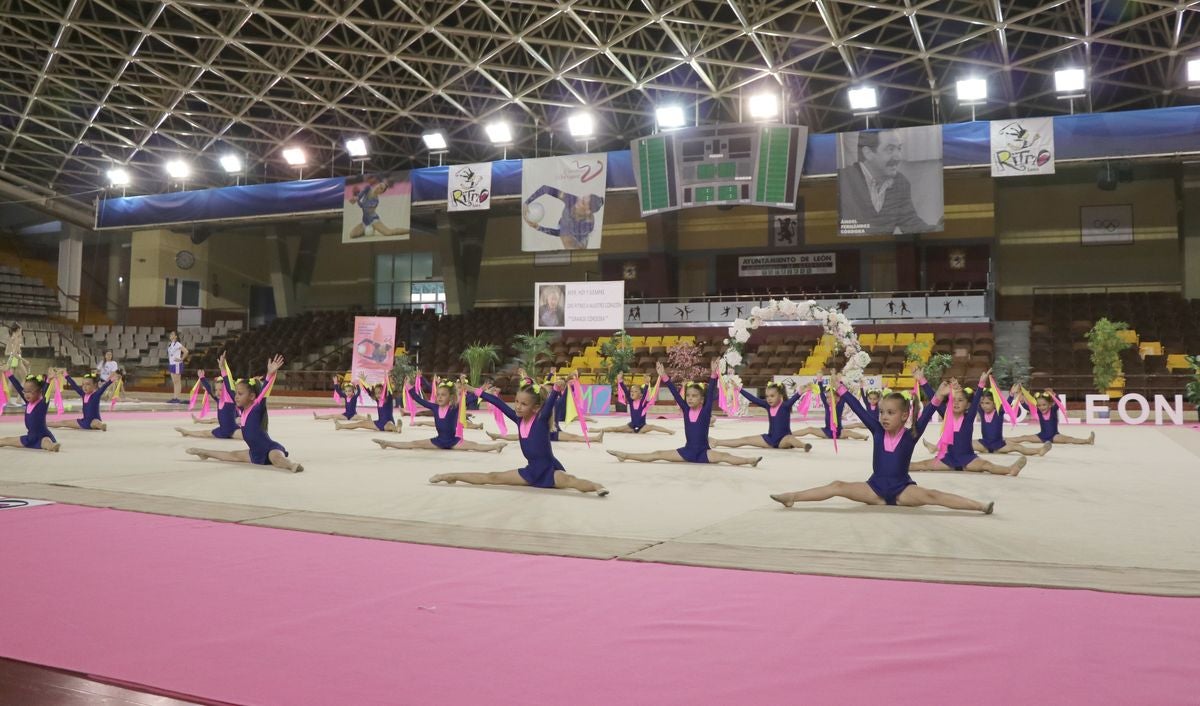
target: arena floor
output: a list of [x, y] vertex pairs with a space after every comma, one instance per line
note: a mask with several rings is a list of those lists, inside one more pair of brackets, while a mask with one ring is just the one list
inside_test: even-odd
[[[603, 449], [643, 451], [681, 446], [681, 436], [609, 435], [601, 445], [557, 444], [556, 453], [570, 472], [605, 484], [613, 493], [606, 498], [527, 488], [429, 485], [429, 475], [454, 470], [508, 470], [524, 464], [515, 443], [500, 454], [381, 450], [371, 442], [378, 432], [333, 430], [333, 422], [314, 422], [310, 411], [273, 409], [270, 431], [306, 469], [298, 476], [264, 467], [195, 460], [183, 452], [190, 446], [235, 450], [241, 442], [181, 438], [171, 428], [188, 420], [182, 412], [119, 412], [106, 415], [110, 432], [61, 432], [61, 454], [0, 449], [0, 495], [334, 534], [503, 551], [816, 574], [964, 583], [1082, 588], [1119, 592], [1188, 596], [1200, 595], [1200, 520], [1194, 498], [1200, 495], [1200, 434], [1195, 427], [1098, 426], [1096, 446], [1059, 446], [1044, 458], [1033, 457], [1019, 478], [960, 473], [915, 474], [920, 484], [997, 503], [992, 516], [933, 508], [868, 507], [840, 500], [785, 509], [768, 499], [769, 494], [869, 476], [870, 443], [844, 441], [836, 454], [830, 441], [815, 441], [812, 452], [742, 449], [737, 453], [765, 456], [758, 469], [615, 461]], [[766, 427], [762, 419], [719, 419], [713, 438], [757, 434]], [[0, 437], [22, 433], [19, 416], [0, 416]], [[432, 429], [406, 427], [400, 439], [432, 437]], [[1063, 431], [1085, 435], [1084, 426], [1071, 425]], [[622, 422], [623, 417], [600, 419], [601, 426]], [[469, 439], [486, 440], [481, 431], [467, 431]], [[681, 430], [678, 419], [659, 422]]]

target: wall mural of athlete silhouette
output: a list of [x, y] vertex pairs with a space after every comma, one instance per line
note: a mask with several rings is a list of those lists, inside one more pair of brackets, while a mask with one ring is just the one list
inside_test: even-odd
[[344, 197], [342, 243], [357, 243], [405, 240], [409, 238], [411, 218], [411, 184], [408, 171], [359, 175], [346, 178]]
[[839, 236], [910, 234], [944, 230], [943, 158], [941, 125], [911, 128], [871, 130], [855, 133], [838, 134]]

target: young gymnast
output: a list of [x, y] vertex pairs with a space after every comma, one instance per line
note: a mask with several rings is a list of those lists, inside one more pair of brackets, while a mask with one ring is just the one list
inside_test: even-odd
[[[945, 417], [947, 413], [947, 404], [953, 404], [953, 434], [951, 443], [943, 450], [935, 446], [932, 450], [937, 454], [934, 458], [912, 463], [909, 468], [910, 472], [942, 471], [961, 471], [984, 472], [999, 475], [1018, 476], [1028, 460], [1023, 456], [1010, 466], [1002, 466], [978, 457], [973, 447], [974, 422], [979, 410], [985, 384], [990, 374], [990, 369], [981, 376], [978, 387], [973, 392], [963, 389], [955, 378], [950, 381], [952, 396], [950, 400], [929, 404]], [[935, 391], [922, 374], [917, 379], [924, 393], [932, 399]]]
[[[474, 421], [473, 415], [468, 414], [462, 423], [464, 429], [479, 430], [483, 430], [483, 424]], [[475, 391], [468, 390], [466, 394], [466, 401], [468, 409], [477, 409], [479, 399]], [[436, 422], [431, 419], [414, 420], [409, 426], [416, 427], [436, 427]], [[431, 415], [430, 411], [424, 410], [419, 410], [415, 416]], [[436, 375], [433, 379], [432, 384], [435, 389], [439, 384], [439, 379]], [[421, 384], [415, 385], [419, 397], [421, 390]]]
[[683, 413], [686, 445], [678, 449], [643, 453], [630, 453], [611, 450], [607, 452], [622, 461], [652, 462], [659, 460], [673, 462], [711, 464], [727, 463], [731, 465], [756, 467], [763, 457], [749, 458], [710, 450], [708, 435], [711, 416], [717, 392], [718, 370], [718, 360], [714, 359], [711, 366], [711, 376], [708, 384], [693, 382], [688, 383], [685, 390], [686, 400], [680, 394], [666, 373], [662, 363], [657, 364], [657, 372], [662, 382], [666, 384]]
[[235, 398], [234, 386], [236, 382], [228, 368], [224, 351], [217, 360], [222, 375], [214, 379], [220, 387], [219, 394], [213, 387], [209, 379], [203, 376], [203, 371], [199, 371], [201, 375], [200, 383], [208, 395], [217, 401], [217, 411], [215, 419], [202, 419], [192, 415], [195, 424], [215, 424], [216, 428], [208, 432], [188, 430], [180, 427], [174, 429], [185, 437], [230, 439], [243, 440], [243, 434], [239, 424], [239, 416]]
[[450, 483], [463, 482], [474, 485], [525, 485], [542, 488], [574, 489], [584, 493], [595, 492], [602, 498], [610, 492], [600, 484], [568, 474], [560, 462], [554, 457], [550, 437], [553, 410], [556, 399], [564, 394], [564, 385], [560, 380], [544, 399], [542, 386], [526, 384], [519, 389], [512, 408], [498, 397], [498, 389], [493, 386], [483, 393], [482, 398], [501, 411], [518, 426], [520, 447], [528, 463], [525, 467], [515, 470], [485, 473], [455, 473], [439, 474], [430, 478], [430, 483]]
[[[268, 433], [269, 423], [267, 401], [273, 387], [277, 373], [284, 363], [283, 356], [277, 355], [268, 361], [266, 377], [238, 381], [235, 390], [234, 401], [241, 413], [241, 423], [244, 440], [249, 449], [237, 451], [216, 451], [190, 448], [185, 452], [202, 460], [208, 459], [271, 466], [296, 473], [304, 471], [303, 465], [288, 460], [288, 452], [282, 445], [272, 439]], [[230, 377], [226, 369], [226, 378]]]
[[646, 424], [647, 409], [655, 402], [647, 397], [650, 392], [650, 385], [635, 385], [631, 387], [627, 386], [624, 379], [624, 373], [619, 373], [617, 378], [618, 384], [625, 397], [630, 420], [627, 424], [601, 429], [603, 433], [642, 433], [659, 432], [674, 435], [674, 431], [661, 426]]
[[[0, 447], [9, 447], [44, 450], [57, 453], [60, 449], [60, 445], [47, 426], [46, 421], [48, 403], [45, 394], [49, 386], [49, 377], [45, 375], [30, 375], [27, 363], [22, 359], [18, 359], [18, 369], [24, 376], [23, 382], [11, 371], [7, 376], [18, 397], [26, 404], [24, 418], [27, 434], [19, 437], [0, 438]], [[7, 359], [0, 366], [0, 375], [9, 370]]]
[[[1011, 437], [1009, 441], [1014, 442], [1075, 444], [1080, 445], [1094, 445], [1095, 437], [1095, 432], [1091, 432], [1088, 438], [1084, 439], [1061, 434], [1058, 430], [1059, 423], [1055, 400], [1057, 396], [1052, 388], [1043, 392], [1034, 394], [1036, 402], [1036, 414], [1040, 429], [1038, 435], [1030, 435]], [[1020, 395], [1023, 391], [1023, 387], [1019, 386], [1016, 394]]]
[[333, 390], [336, 397], [340, 397], [344, 404], [344, 412], [334, 414], [318, 414], [315, 410], [312, 417], [316, 420], [334, 420], [351, 421], [370, 420], [369, 416], [357, 414], [358, 396], [358, 387], [350, 382], [343, 383], [339, 376], [333, 376]]
[[387, 383], [378, 383], [371, 387], [367, 386], [365, 379], [360, 379], [359, 383], [362, 388], [377, 404], [378, 419], [372, 421], [368, 419], [353, 421], [339, 421], [335, 423], [337, 430], [363, 429], [390, 432], [400, 432], [401, 422], [394, 417], [394, 397], [390, 377]]
[[[565, 422], [566, 416], [565, 408], [567, 396], [564, 392], [560, 397], [563, 407], [562, 421], [558, 419], [558, 405], [555, 406], [555, 419], [553, 428], [549, 435], [552, 442], [560, 442], [583, 443], [589, 441], [602, 441], [605, 430], [596, 430], [586, 438], [581, 434], [575, 434], [561, 430], [561, 423]], [[494, 440], [519, 441], [519, 437], [516, 433], [506, 435], [490, 432], [485, 432], [489, 438]], [[580, 378], [578, 372], [574, 372], [571, 379], [576, 381]], [[523, 378], [523, 383], [528, 384], [533, 381]], [[584, 416], [585, 421], [593, 421]]]
[[94, 373], [89, 373], [83, 376], [81, 385], [63, 371], [59, 371], [60, 384], [65, 383], [82, 398], [82, 418], [72, 421], [61, 421], [51, 422], [46, 425], [50, 428], [57, 428], [107, 431], [107, 425], [102, 421], [100, 408], [103, 395], [112, 384], [121, 379], [119, 373], [113, 373], [107, 381], [97, 387], [98, 374]]
[[[857, 400], [851, 399], [846, 402], [864, 421], [873, 436], [872, 476], [865, 482], [835, 481], [827, 485], [800, 491], [771, 495], [772, 499], [789, 508], [796, 502], [824, 501], [837, 496], [869, 505], [896, 505], [909, 507], [935, 505], [954, 509], [973, 510], [989, 514], [993, 513], [994, 503], [985, 503], [942, 491], [920, 487], [911, 478], [908, 471], [912, 454], [934, 411], [933, 405], [927, 406], [917, 415], [913, 409], [916, 403], [900, 393], [891, 393], [881, 400], [879, 421], [869, 415]], [[949, 383], [943, 383], [932, 401], [937, 404], [950, 393]], [[905, 428], [911, 418], [913, 422], [911, 429]]]
[[829, 439], [834, 439], [833, 420], [831, 412], [836, 412], [839, 423], [837, 434], [837, 439], [867, 440], [867, 436], [861, 432], [853, 430], [848, 430], [840, 423], [844, 417], [844, 411], [846, 404], [845, 396], [839, 397], [831, 410], [829, 402], [829, 391], [824, 380], [818, 380], [818, 386], [824, 408], [824, 427], [806, 427], [792, 433], [796, 437], [812, 436]]
[[[883, 395], [882, 391], [874, 389], [867, 390], [864, 382], [860, 380], [859, 385], [859, 398], [865, 411], [877, 421], [879, 417], [879, 412], [878, 407]], [[860, 421], [843, 425], [843, 428], [849, 430], [866, 428], [865, 424]]]
[[785, 398], [786, 391], [782, 383], [771, 382], [766, 385], [765, 401], [742, 389], [740, 394], [751, 403], [767, 410], [769, 418], [769, 428], [766, 434], [729, 439], [713, 439], [713, 447], [728, 447], [751, 446], [762, 448], [793, 449], [802, 449], [806, 452], [811, 451], [811, 445], [792, 435], [790, 423], [792, 408], [801, 396], [798, 392]]
[[391, 448], [403, 450], [416, 449], [469, 451], [483, 452], [500, 451], [505, 447], [506, 443], [487, 444], [468, 441], [459, 436], [457, 430], [459, 406], [455, 393], [467, 384], [464, 376], [457, 382], [441, 381], [436, 389], [436, 402], [431, 402], [416, 395], [407, 377], [404, 383], [410, 394], [417, 403], [434, 413], [436, 421], [437, 436], [431, 439], [403, 442], [376, 439], [372, 440], [383, 449]]
[[[998, 410], [993, 395], [985, 391], [980, 403], [980, 420], [981, 438], [973, 441], [973, 448], [978, 453], [1006, 454], [1017, 453], [1027, 456], [1043, 456], [1052, 448], [1052, 444], [1048, 442], [1036, 447], [1028, 447], [1004, 438], [1003, 430], [1005, 423], [1003, 410]], [[1018, 387], [1014, 385], [1008, 401], [1011, 405]], [[927, 448], [932, 446], [925, 442]]]

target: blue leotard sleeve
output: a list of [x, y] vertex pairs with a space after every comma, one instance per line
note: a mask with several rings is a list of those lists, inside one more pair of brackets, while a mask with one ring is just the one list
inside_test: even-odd
[[[936, 393], [931, 384], [927, 381], [921, 385], [921, 390], [929, 400], [931, 405]], [[944, 414], [945, 412], [947, 400], [944, 400], [940, 405], [936, 405], [935, 408], [938, 413]]]
[[918, 437], [922, 436], [936, 409], [935, 405], [929, 404], [924, 407], [917, 422], [917, 431], [916, 436]]
[[414, 394], [410, 388], [410, 396], [420, 405], [432, 411], [436, 412], [438, 409], [438, 405], [425, 399], [418, 394]]
[[201, 378], [199, 381], [201, 385], [207, 394], [211, 397], [216, 398], [216, 394], [215, 394], [210, 381], [206, 378]]
[[856, 415], [864, 425], [871, 431], [873, 435], [878, 435], [883, 433], [883, 428], [881, 424], [873, 415], [869, 414], [863, 405], [854, 394], [846, 394], [839, 397], [839, 403], [844, 402]]
[[750, 393], [743, 388], [739, 393], [752, 404], [768, 410], [770, 406], [762, 399]]
[[702, 414], [710, 414], [715, 402], [717, 395], [719, 378], [710, 378], [709, 382], [706, 388], [706, 397], [704, 405], [702, 409]]
[[677, 389], [671, 380], [668, 378], [665, 382], [665, 384], [680, 408], [682, 410], [686, 413], [688, 410], [687, 406], [684, 400], [680, 395]]
[[25, 402], [29, 403], [25, 396], [23, 386], [18, 379], [15, 374], [10, 373], [8, 378], [17, 395]]
[[481, 396], [482, 399], [501, 411], [507, 418], [518, 424], [521, 420], [512, 408], [500, 398], [489, 393], [484, 392]]
[[80, 397], [84, 397], [84, 393], [81, 387], [76, 383], [72, 377], [68, 375], [69, 376], [65, 376], [65, 380], [72, 390], [77, 393]]

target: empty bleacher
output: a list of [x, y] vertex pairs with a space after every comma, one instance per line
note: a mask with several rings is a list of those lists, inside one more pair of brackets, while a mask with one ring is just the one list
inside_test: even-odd
[[59, 311], [59, 303], [55, 292], [44, 284], [41, 279], [24, 276], [15, 268], [0, 264], [0, 311], [4, 312], [5, 317], [22, 317], [45, 318], [57, 315]]
[[[109, 325], [84, 325], [81, 332], [99, 359], [107, 349], [113, 349], [115, 359], [125, 366], [146, 368], [165, 367], [167, 363], [168, 329], [163, 327]], [[178, 329], [179, 339], [189, 351], [197, 351], [229, 337], [242, 330], [241, 321], [220, 321], [217, 325], [208, 327], [185, 327]]]

